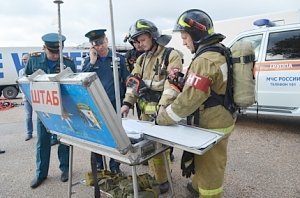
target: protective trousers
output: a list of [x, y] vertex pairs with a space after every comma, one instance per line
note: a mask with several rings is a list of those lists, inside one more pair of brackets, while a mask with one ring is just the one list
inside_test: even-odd
[[223, 188], [224, 174], [226, 165], [227, 157], [227, 152], [228, 136], [227, 136], [211, 149], [203, 155], [195, 155], [195, 174], [192, 180], [192, 185], [194, 189], [200, 193], [201, 198], [218, 198], [222, 197], [223, 193]]
[[[40, 179], [45, 178], [48, 176], [49, 164], [50, 160], [51, 146], [51, 133], [47, 132], [47, 130], [40, 120], [41, 119], [37, 119], [37, 134], [36, 155], [36, 177]], [[61, 144], [59, 144], [58, 149], [58, 157], [60, 162], [60, 166], [59, 167], [62, 172], [68, 172], [69, 168], [69, 147], [65, 145]]]
[[[150, 170], [153, 174], [158, 184], [162, 184], [168, 181], [167, 176], [165, 163], [164, 162], [163, 153], [161, 153], [150, 159], [148, 162]], [[150, 115], [142, 114], [141, 116], [142, 120], [147, 121], [151, 120], [151, 116]], [[169, 168], [170, 166], [170, 151], [169, 148], [166, 152], [167, 160], [169, 164]]]

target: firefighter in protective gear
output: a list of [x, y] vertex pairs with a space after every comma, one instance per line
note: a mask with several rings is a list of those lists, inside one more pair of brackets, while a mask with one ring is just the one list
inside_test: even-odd
[[156, 123], [160, 125], [170, 125], [176, 123], [195, 112], [199, 112], [200, 116], [192, 118], [192, 124], [200, 127], [217, 131], [224, 133], [225, 137], [216, 145], [210, 150], [203, 155], [191, 155], [185, 152], [182, 159], [181, 166], [184, 176], [189, 176], [195, 172], [191, 182], [188, 185], [190, 191], [191, 188], [203, 198], [217, 198], [222, 197], [224, 176], [227, 158], [227, 148], [228, 138], [233, 130], [235, 123], [235, 116], [231, 113], [221, 104], [214, 104], [210, 103], [211, 93], [214, 92], [219, 95], [225, 95], [227, 83], [227, 66], [225, 57], [221, 53], [209, 51], [203, 53], [197, 56], [197, 52], [206, 47], [212, 45], [221, 45], [220, 42], [225, 38], [223, 35], [214, 33], [213, 24], [212, 20], [205, 12], [195, 9], [190, 9], [181, 14], [177, 21], [173, 31], [180, 32], [183, 43], [195, 55], [187, 71], [183, 88], [181, 92], [171, 104], [159, 113], [156, 119]]
[[[152, 121], [157, 114], [157, 112], [161, 106], [166, 106], [174, 100], [178, 94], [170, 85], [167, 79], [167, 73], [172, 69], [182, 70], [182, 62], [181, 57], [177, 51], [173, 50], [170, 52], [168, 60], [168, 65], [164, 65], [163, 54], [166, 49], [165, 45], [170, 41], [171, 37], [167, 35], [161, 35], [157, 27], [150, 21], [143, 19], [139, 19], [130, 30], [131, 38], [138, 42], [145, 52], [143, 55], [139, 56], [131, 73], [131, 76], [138, 76], [144, 83], [138, 83], [147, 85], [141, 89], [135, 90], [131, 87], [127, 87], [126, 93], [121, 110], [122, 116], [127, 116], [129, 109], [137, 102], [142, 112], [141, 119], [145, 121]], [[168, 183], [162, 154], [160, 154], [150, 160], [149, 161], [149, 167], [154, 173], [154, 175], [160, 186], [161, 193], [167, 192], [169, 185]], [[139, 82], [134, 80], [133, 80], [130, 82]]]
[[[132, 45], [133, 49], [127, 51], [125, 55], [125, 57], [127, 61], [127, 66], [129, 71], [132, 72], [133, 68], [134, 68], [134, 64], [135, 64], [138, 57], [144, 53], [144, 51], [140, 46], [139, 42], [138, 42], [131, 38], [130, 31], [133, 27], [134, 29], [135, 24], [132, 24], [129, 29], [129, 33], [125, 36], [124, 41], [124, 42], [128, 42], [127, 41]], [[136, 103], [133, 108], [133, 113], [135, 107], [137, 114], [139, 120], [140, 118], [141, 112], [140, 108], [139, 108], [137, 103]]]

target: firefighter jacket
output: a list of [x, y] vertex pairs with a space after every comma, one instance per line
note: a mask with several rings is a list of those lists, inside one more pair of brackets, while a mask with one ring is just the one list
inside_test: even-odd
[[225, 57], [217, 52], [208, 51], [194, 58], [187, 72], [184, 86], [182, 92], [177, 97], [172, 104], [167, 107], [166, 110], [158, 115], [156, 122], [161, 125], [169, 125], [177, 122], [190, 115], [198, 109], [199, 109], [200, 113], [199, 123], [200, 127], [210, 129], [217, 129], [226, 128], [232, 126], [235, 121], [232, 114], [221, 105], [205, 108], [203, 104], [210, 96], [212, 90], [219, 95], [224, 95], [226, 91], [227, 81], [227, 66]]
[[[157, 101], [155, 105], [167, 105], [171, 103], [175, 99], [178, 94], [174, 89], [172, 89], [167, 79], [167, 76], [170, 70], [175, 69], [182, 71], [182, 58], [176, 50], [172, 50], [169, 56], [168, 66], [164, 65], [163, 54], [166, 49], [164, 46], [158, 45], [158, 46], [155, 52], [146, 52], [138, 58], [136, 62], [133, 70], [130, 74], [140, 76], [143, 81], [147, 87], [154, 91], [161, 92], [160, 97]], [[132, 90], [127, 88], [126, 93], [124, 100], [124, 104], [128, 103], [132, 105], [138, 100], [138, 96], [133, 93], [132, 94]], [[147, 101], [147, 104], [152, 103], [153, 106], [153, 101]], [[168, 72], [160, 72], [164, 70]], [[143, 114], [144, 113], [142, 109]]]

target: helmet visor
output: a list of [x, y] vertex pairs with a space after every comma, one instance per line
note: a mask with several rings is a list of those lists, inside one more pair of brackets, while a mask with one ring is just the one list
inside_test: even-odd
[[183, 27], [180, 25], [179, 24], [175, 24], [174, 29], [173, 27], [173, 32], [178, 32], [185, 31], [184, 27]]
[[184, 15], [180, 17], [179, 18], [177, 21], [177, 22], [174, 27], [173, 32], [187, 31], [186, 30], [186, 28], [191, 28], [191, 26], [187, 23], [185, 19], [185, 15]]

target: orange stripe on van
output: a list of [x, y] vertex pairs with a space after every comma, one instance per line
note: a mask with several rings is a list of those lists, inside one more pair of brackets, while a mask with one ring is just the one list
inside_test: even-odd
[[300, 60], [292, 60], [288, 61], [269, 61], [257, 63], [256, 62], [254, 70], [257, 71], [283, 71], [296, 70], [300, 70]]

